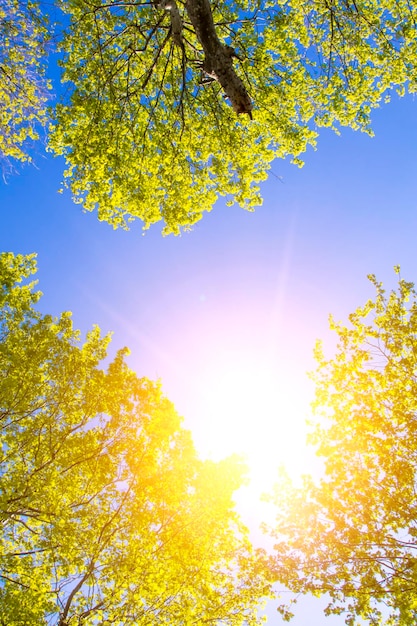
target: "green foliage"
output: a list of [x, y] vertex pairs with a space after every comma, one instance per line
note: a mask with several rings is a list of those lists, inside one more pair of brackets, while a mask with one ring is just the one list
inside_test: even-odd
[[35, 270], [35, 258], [4, 254], [0, 256], [0, 462], [0, 623], [9, 626], [123, 624], [175, 624], [218, 623], [234, 626], [258, 624], [257, 607], [270, 590], [264, 576], [261, 555], [255, 558], [240, 520], [234, 510], [232, 494], [242, 484], [242, 468], [235, 458], [216, 463], [199, 461], [191, 441], [171, 403], [162, 394], [159, 384], [138, 377], [126, 367], [122, 350], [105, 370], [98, 368], [110, 339], [101, 337], [98, 327], [92, 330], [82, 344], [67, 312], [57, 319], [40, 314], [34, 307], [40, 297], [26, 281]]
[[417, 525], [416, 485], [417, 481], [417, 295], [412, 284], [399, 278], [398, 289], [387, 295], [374, 276], [369, 276], [376, 289], [376, 297], [350, 316], [348, 326], [332, 323], [340, 341], [333, 360], [326, 360], [319, 344], [316, 352], [318, 367], [315, 377], [317, 387], [315, 409], [319, 420], [310, 440], [324, 460], [324, 475], [318, 482], [306, 477], [303, 489], [294, 489], [283, 479], [276, 489], [275, 500], [279, 510], [275, 535], [277, 541], [274, 565], [277, 578], [295, 592], [320, 594], [327, 593], [331, 599], [325, 613], [344, 613], [348, 625], [365, 623], [410, 626], [417, 622], [417, 553], [416, 549]]
[[[55, 0], [54, 14], [61, 7], [65, 28], [59, 38], [64, 94], [52, 117], [54, 122], [50, 146], [53, 153], [66, 156], [66, 181], [76, 201], [115, 227], [127, 228], [132, 220], [140, 219], [145, 228], [162, 221], [165, 233], [177, 233], [192, 226], [221, 197], [250, 210], [261, 203], [259, 184], [266, 178], [272, 159], [289, 155], [297, 164], [309, 144], [314, 146], [318, 128], [348, 126], [370, 132], [370, 112], [394, 90], [416, 92], [416, 0], [249, 0], [220, 0], [211, 4], [206, 0], [131, 0]], [[26, 160], [25, 141], [36, 136], [38, 122], [45, 122], [43, 62], [47, 34], [36, 3], [19, 0], [0, 0], [0, 68], [4, 78], [0, 82], [0, 154]], [[231, 74], [242, 92], [243, 108], [224, 97]], [[230, 65], [227, 80], [218, 76], [225, 63]], [[207, 15], [214, 21], [210, 32]]]
[[183, 40], [179, 46], [171, 36], [170, 11], [163, 10], [157, 2], [100, 2], [89, 0], [70, 0], [63, 5], [71, 18], [71, 27], [62, 44], [65, 59], [63, 76], [72, 88], [72, 98], [59, 107], [52, 146], [56, 153], [66, 155], [68, 181], [76, 198], [88, 211], [97, 209], [99, 218], [122, 228], [138, 217], [146, 226], [163, 219], [166, 233], [176, 233], [199, 220], [220, 195], [249, 209], [261, 202], [258, 183], [266, 178], [270, 162], [277, 157], [292, 156], [297, 161], [309, 144], [314, 145], [317, 127], [344, 125], [369, 131], [369, 113], [394, 86], [416, 88], [417, 43], [414, 0], [283, 0], [258, 0], [244, 3], [237, 0], [221, 0], [211, 5], [218, 39], [238, 52], [233, 64], [253, 100], [253, 120], [244, 115], [237, 117], [216, 80], [202, 85], [202, 48], [187, 13], [187, 6], [204, 2], [195, 0], [177, 4], [183, 25]]
[[37, 2], [17, 0], [0, 0], [0, 159], [4, 168], [8, 159], [16, 159], [22, 161], [30, 160], [28, 149], [31, 143], [39, 137], [39, 128], [46, 123], [47, 119], [45, 104], [48, 84], [44, 77], [44, 64], [48, 34], [45, 19], [41, 16]]

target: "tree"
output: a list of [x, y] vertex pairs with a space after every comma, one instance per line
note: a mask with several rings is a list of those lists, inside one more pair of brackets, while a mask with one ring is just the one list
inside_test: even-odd
[[248, 541], [247, 534], [234, 509], [232, 495], [242, 482], [242, 468], [235, 458], [216, 463], [198, 460], [188, 431], [181, 428], [179, 418], [170, 402], [162, 394], [159, 384], [137, 377], [124, 363], [124, 351], [119, 352], [105, 372], [97, 366], [105, 356], [109, 337], [101, 337], [98, 327], [91, 331], [83, 345], [72, 327], [70, 314], [65, 313], [57, 319], [40, 314], [34, 306], [40, 297], [26, 281], [35, 270], [35, 258], [2, 254], [0, 258], [0, 539], [0, 625], [5, 626], [92, 626], [96, 624], [222, 624], [230, 626], [259, 624], [257, 612], [261, 599], [270, 593], [261, 554], [255, 555]]
[[37, 4], [31, 1], [21, 2], [17, 0], [0, 0], [0, 161], [4, 169], [11, 158], [23, 161], [30, 160], [28, 149], [28, 142], [38, 139], [40, 127], [47, 122], [46, 98], [49, 85], [44, 76], [44, 63], [46, 59], [46, 48], [49, 36], [46, 21], [41, 15]]
[[[56, 110], [50, 110], [54, 126], [49, 148], [67, 159], [66, 179], [76, 201], [115, 227], [127, 227], [132, 220], [140, 219], [146, 227], [162, 220], [165, 233], [178, 233], [194, 224], [221, 196], [250, 210], [261, 202], [259, 183], [266, 178], [272, 159], [289, 155], [300, 165], [299, 156], [316, 140], [318, 128], [348, 126], [370, 132], [370, 111], [390, 96], [391, 90], [416, 92], [417, 43], [414, 0], [211, 0], [55, 0], [54, 9], [62, 8], [62, 29], [54, 34], [61, 54], [62, 78], [66, 86]], [[41, 64], [49, 35], [35, 1], [0, 0], [0, 25], [3, 35], [0, 52], [0, 66], [5, 77], [0, 86], [2, 154], [26, 159], [25, 140], [36, 136], [38, 122], [45, 122], [44, 100], [45, 88]], [[44, 20], [52, 19], [51, 3], [45, 3]]]
[[64, 77], [72, 96], [58, 107], [51, 149], [67, 158], [67, 177], [75, 197], [88, 210], [97, 210], [99, 219], [124, 227], [137, 217], [147, 226], [163, 219], [165, 233], [176, 233], [198, 221], [220, 195], [249, 209], [260, 203], [259, 182], [265, 179], [272, 159], [289, 155], [298, 163], [298, 156], [316, 141], [316, 127], [344, 125], [369, 131], [370, 113], [393, 88], [416, 90], [417, 45], [414, 0], [249, 0], [109, 0], [68, 0], [62, 4], [72, 23], [62, 42]]
[[339, 341], [335, 357], [326, 361], [319, 343], [317, 350], [318, 369], [315, 376], [317, 387], [315, 409], [319, 419], [311, 438], [319, 456], [324, 457], [324, 472], [320, 480], [306, 478], [302, 489], [291, 488], [282, 481], [277, 487], [274, 499], [278, 507], [276, 537], [275, 576], [296, 593], [328, 594], [330, 601], [325, 613], [345, 613], [347, 624], [392, 624], [404, 626], [415, 625], [417, 617], [417, 510], [416, 499], [417, 465], [417, 294], [412, 284], [399, 278], [398, 289], [388, 295], [373, 276], [369, 276], [376, 289], [376, 297], [350, 316], [348, 326], [331, 322]]

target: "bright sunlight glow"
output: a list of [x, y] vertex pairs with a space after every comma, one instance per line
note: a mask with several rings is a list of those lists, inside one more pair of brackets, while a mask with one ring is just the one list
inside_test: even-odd
[[227, 354], [218, 359], [212, 368], [208, 367], [201, 383], [204, 394], [204, 443], [205, 453], [212, 458], [220, 458], [235, 452], [245, 455], [250, 468], [252, 481], [265, 483], [269, 479], [273, 480], [276, 476], [276, 468], [282, 464], [292, 476], [299, 475], [305, 468], [306, 448], [305, 444], [306, 428], [305, 421], [310, 412], [311, 390], [307, 377], [303, 380], [292, 380], [291, 373], [265, 357], [258, 355]]

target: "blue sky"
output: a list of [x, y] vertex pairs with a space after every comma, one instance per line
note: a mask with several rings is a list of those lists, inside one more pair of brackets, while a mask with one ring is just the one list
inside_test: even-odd
[[[252, 214], [220, 203], [190, 232], [178, 237], [161, 237], [158, 225], [142, 235], [139, 225], [128, 232], [116, 231], [72, 203], [69, 196], [58, 194], [63, 168], [62, 162], [38, 151], [34, 166], [26, 167], [0, 184], [0, 208], [2, 215], [0, 250], [18, 253], [38, 252], [39, 288], [45, 293], [40, 305], [43, 311], [56, 314], [64, 310], [72, 310], [75, 324], [84, 333], [96, 322], [104, 332], [113, 331], [112, 351], [127, 344], [131, 350], [129, 364], [141, 375], [161, 378], [166, 392], [192, 430], [202, 455], [222, 456], [238, 448], [247, 453], [248, 439], [257, 450], [252, 465], [263, 456], [264, 467], [254, 480], [258, 486], [267, 486], [275, 466], [285, 459], [285, 449], [290, 449], [294, 466], [308, 467], [303, 446], [297, 447], [293, 440], [301, 440], [312, 391], [304, 373], [313, 367], [312, 352], [316, 338], [324, 338], [331, 352], [333, 343], [328, 331], [328, 313], [341, 320], [373, 294], [365, 275], [373, 273], [388, 286], [395, 284], [393, 265], [401, 264], [403, 278], [417, 281], [416, 235], [417, 227], [417, 103], [410, 97], [401, 100], [395, 99], [374, 113], [375, 138], [344, 129], [339, 137], [329, 131], [321, 132], [317, 151], [308, 151], [302, 170], [282, 160], [274, 163], [269, 181], [263, 185], [264, 204]], [[255, 407], [244, 424], [238, 395], [251, 407], [244, 380], [241, 389], [231, 380], [232, 396], [226, 399], [225, 382], [233, 369], [253, 380], [258, 372], [271, 392], [286, 399], [263, 417]], [[317, 605], [308, 602], [293, 625], [343, 624], [343, 618], [324, 619]], [[241, 508], [250, 523], [254, 523], [257, 505], [246, 499]], [[226, 413], [211, 403], [214, 397], [228, 408]], [[271, 623], [281, 623], [272, 613]]]

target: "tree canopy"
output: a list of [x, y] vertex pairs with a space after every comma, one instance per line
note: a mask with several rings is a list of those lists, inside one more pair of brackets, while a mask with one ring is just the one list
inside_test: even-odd
[[218, 623], [230, 626], [257, 625], [259, 601], [269, 593], [260, 554], [255, 557], [233, 504], [233, 492], [242, 484], [243, 468], [233, 457], [218, 463], [198, 460], [188, 431], [184, 430], [171, 403], [163, 396], [159, 384], [137, 377], [125, 364], [122, 350], [104, 371], [100, 368], [109, 340], [95, 327], [82, 344], [78, 331], [73, 330], [69, 312], [57, 318], [40, 314], [36, 307], [40, 295], [27, 280], [35, 270], [35, 257], [1, 254], [0, 259], [0, 469], [0, 624], [10, 626], [92, 626], [96, 624], [191, 624]]
[[0, 0], [0, 165], [4, 167], [8, 158], [23, 161], [29, 160], [28, 144], [39, 138], [39, 128], [47, 122], [46, 99], [48, 83], [44, 77], [46, 56], [46, 48], [49, 37], [46, 20], [41, 14], [37, 3], [31, 1], [21, 2], [17, 0]]
[[[308, 145], [314, 145], [319, 126], [338, 128], [344, 125], [369, 131], [370, 113], [394, 89], [416, 91], [417, 44], [414, 0], [255, 0], [246, 2], [235, 0], [55, 0], [64, 13], [58, 43], [65, 86], [60, 105], [51, 113], [54, 124], [50, 147], [57, 154], [64, 154], [67, 162], [66, 178], [75, 199], [117, 228], [139, 218], [146, 226], [162, 220], [165, 232], [177, 233], [195, 223], [221, 197], [250, 209], [261, 202], [259, 183], [266, 178], [272, 159], [289, 155], [297, 161]], [[27, 3], [22, 0], [0, 0], [0, 14], [9, 13], [2, 26], [19, 34], [17, 48], [11, 37], [1, 38], [1, 69], [13, 78], [0, 81], [0, 98], [10, 105], [7, 114], [20, 131], [3, 139], [2, 151], [23, 158], [16, 145], [35, 132], [33, 124], [21, 121], [43, 116], [43, 105], [36, 76], [39, 26], [36, 2]], [[13, 46], [12, 71], [5, 60]], [[30, 94], [29, 118], [24, 111]], [[52, 13], [48, 4], [45, 19]]]
[[417, 617], [417, 514], [416, 495], [417, 473], [417, 294], [412, 283], [399, 278], [398, 289], [387, 294], [374, 276], [369, 276], [376, 289], [376, 297], [350, 315], [348, 326], [331, 322], [339, 341], [335, 357], [327, 361], [319, 344], [317, 348], [318, 368], [315, 377], [317, 388], [315, 410], [319, 420], [310, 440], [324, 461], [324, 472], [320, 480], [306, 478], [302, 489], [293, 488], [283, 480], [277, 487], [274, 499], [278, 507], [274, 566], [277, 578], [296, 593], [328, 594], [330, 598], [326, 614], [345, 614], [346, 624], [388, 624], [404, 626], [415, 625]]

